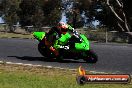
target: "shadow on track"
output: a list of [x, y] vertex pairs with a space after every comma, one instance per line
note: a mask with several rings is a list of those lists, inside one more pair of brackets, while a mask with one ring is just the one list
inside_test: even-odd
[[10, 57], [14, 57], [18, 59], [30, 61], [41, 61], [48, 62], [52, 62], [65, 63], [87, 63], [83, 61], [74, 60], [72, 59], [68, 59], [58, 60], [44, 57], [37, 57], [25, 56], [21, 57], [17, 56], [7, 56]]

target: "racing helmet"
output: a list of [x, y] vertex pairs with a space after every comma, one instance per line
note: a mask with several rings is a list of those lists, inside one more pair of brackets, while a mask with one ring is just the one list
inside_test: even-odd
[[59, 22], [57, 26], [57, 28], [61, 30], [62, 32], [66, 32], [67, 31], [68, 25], [64, 22]]

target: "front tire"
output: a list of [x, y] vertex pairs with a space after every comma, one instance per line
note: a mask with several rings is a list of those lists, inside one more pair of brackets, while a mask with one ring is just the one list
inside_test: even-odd
[[84, 57], [84, 61], [86, 61], [88, 63], [96, 63], [98, 61], [98, 57], [96, 53], [92, 50], [90, 50], [88, 51], [88, 55], [85, 59]]

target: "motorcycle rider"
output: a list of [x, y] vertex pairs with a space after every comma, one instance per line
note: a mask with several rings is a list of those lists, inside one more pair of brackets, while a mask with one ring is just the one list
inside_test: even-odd
[[58, 44], [58, 40], [61, 36], [61, 34], [65, 35], [67, 32], [71, 32], [73, 35], [74, 36], [79, 39], [79, 35], [77, 31], [75, 31], [75, 29], [69, 25], [63, 22], [59, 22], [57, 25], [57, 26], [51, 28], [47, 34], [46, 38], [47, 40], [52, 42], [52, 46], [49, 47], [52, 52], [57, 56], [59, 55], [58, 51], [56, 50], [62, 47], [62, 45]]

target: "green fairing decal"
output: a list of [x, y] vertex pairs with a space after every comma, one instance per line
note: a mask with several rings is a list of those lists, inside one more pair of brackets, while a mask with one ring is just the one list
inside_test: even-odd
[[89, 42], [85, 36], [84, 35], [80, 35], [83, 40], [83, 42], [81, 43], [75, 43], [75, 48], [78, 50], [89, 50], [90, 49], [89, 46]]
[[80, 35], [81, 37], [84, 41], [86, 43], [89, 45], [89, 42], [85, 35], [82, 34]]
[[34, 32], [33, 35], [37, 40], [41, 41], [44, 37], [46, 33], [44, 32]]
[[68, 33], [64, 34], [65, 35], [61, 34], [61, 38], [59, 38], [59, 44], [64, 45], [66, 44], [71, 37], [72, 36]]

